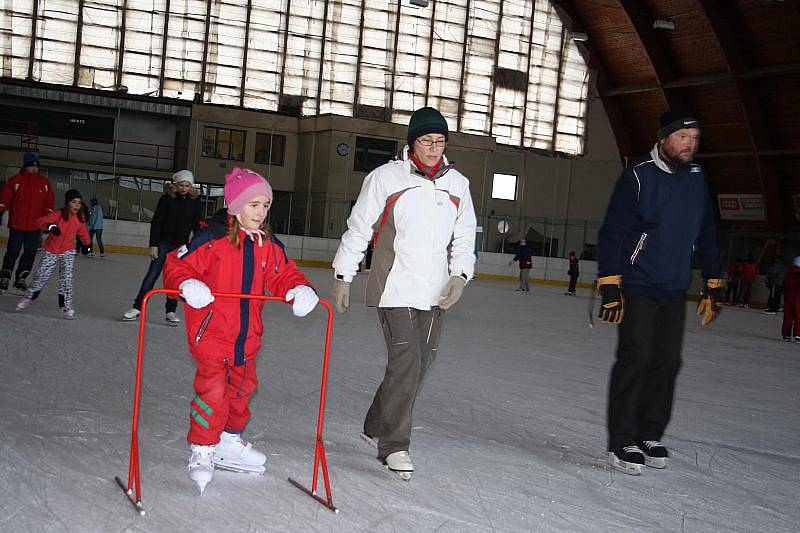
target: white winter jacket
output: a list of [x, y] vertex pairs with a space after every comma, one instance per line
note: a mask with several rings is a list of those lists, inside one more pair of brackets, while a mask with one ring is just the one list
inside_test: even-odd
[[355, 205], [347, 222], [348, 230], [344, 233], [333, 263], [337, 279], [351, 282], [371, 238], [374, 248], [370, 274], [367, 285], [367, 305], [383, 307], [409, 307], [425, 311], [438, 304], [441, 294], [450, 276], [462, 275], [467, 281], [474, 276], [476, 219], [467, 179], [444, 160], [442, 169], [430, 180], [410, 162], [407, 145], [403, 151], [403, 159], [394, 160], [377, 168], [366, 177]]

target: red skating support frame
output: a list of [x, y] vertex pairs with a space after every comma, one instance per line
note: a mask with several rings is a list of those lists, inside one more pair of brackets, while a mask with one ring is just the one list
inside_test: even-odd
[[[146, 515], [142, 502], [141, 479], [138, 445], [138, 431], [143, 352], [147, 310], [147, 305], [151, 296], [158, 294], [178, 296], [181, 291], [166, 289], [155, 289], [148, 292], [143, 298], [140, 318], [134, 398], [132, 421], [130, 457], [127, 486], [118, 475], [114, 479], [141, 516]], [[328, 313], [318, 416], [317, 423], [312, 485], [310, 490], [291, 478], [287, 479], [290, 483], [310, 496], [330, 510], [338, 513], [338, 509], [333, 505], [330, 482], [322, 435], [333, 319], [333, 310], [327, 301], [320, 299], [319, 304], [326, 308]], [[213, 292], [215, 298], [228, 298], [284, 301], [282, 297], [248, 294], [222, 293]], [[326, 495], [324, 499], [317, 494], [318, 475], [321, 464]]]

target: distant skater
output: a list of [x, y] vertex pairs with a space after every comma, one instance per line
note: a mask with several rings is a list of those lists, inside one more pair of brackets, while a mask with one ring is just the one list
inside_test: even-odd
[[516, 261], [519, 263], [519, 275], [520, 283], [517, 291], [529, 292], [529, 278], [532, 267], [532, 259], [533, 253], [531, 248], [527, 244], [526, 239], [521, 239], [516, 253], [513, 258], [508, 264], [510, 265]]
[[[89, 218], [87, 226], [88, 226], [90, 236], [92, 243], [96, 237], [98, 245], [100, 257], [104, 257], [105, 248], [102, 239], [104, 214], [102, 206], [98, 202], [96, 198], [92, 198], [90, 202], [91, 206]], [[88, 254], [93, 257], [93, 251]]]
[[82, 199], [78, 190], [72, 189], [65, 192], [65, 205], [60, 211], [55, 211], [36, 220], [38, 230], [47, 232], [49, 237], [45, 240], [42, 260], [31, 284], [27, 287], [25, 295], [16, 305], [18, 311], [24, 310], [36, 300], [57, 266], [59, 267], [59, 286], [58, 290], [59, 304], [64, 318], [72, 320], [75, 315], [73, 300], [75, 249], [76, 237], [81, 244], [81, 252], [87, 254], [91, 249], [85, 214], [82, 208]]
[[579, 261], [574, 251], [571, 251], [569, 255], [569, 268], [568, 272], [569, 280], [569, 284], [568, 291], [564, 294], [574, 296], [576, 295], [576, 287], [578, 279], [580, 274], [579, 265]]
[[[135, 297], [132, 308], [123, 313], [122, 320], [127, 321], [137, 320], [141, 314], [142, 301], [147, 292], [151, 291], [161, 275], [167, 254], [189, 241], [194, 231], [198, 230], [202, 214], [198, 190], [194, 185], [194, 175], [188, 170], [182, 170], [173, 174], [173, 182], [166, 185], [164, 193], [159, 200], [150, 226], [149, 251], [151, 259], [148, 270]], [[167, 296], [165, 306], [165, 320], [168, 325], [177, 326], [180, 322], [177, 313], [177, 300]]]

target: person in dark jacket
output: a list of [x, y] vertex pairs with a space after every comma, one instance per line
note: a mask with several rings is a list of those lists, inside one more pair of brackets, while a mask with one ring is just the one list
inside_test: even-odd
[[777, 314], [781, 308], [781, 298], [783, 291], [783, 287], [787, 273], [787, 268], [783, 261], [783, 255], [777, 254], [767, 271], [765, 278], [766, 285], [770, 292], [768, 302], [764, 313], [773, 314]]
[[568, 275], [570, 280], [568, 290], [565, 294], [567, 295], [576, 296], [576, 285], [580, 274], [579, 265], [579, 261], [574, 251], [571, 251], [569, 255], [569, 266]]
[[531, 248], [527, 244], [526, 239], [520, 239], [517, 251], [514, 257], [508, 264], [510, 265], [514, 262], [518, 260], [520, 271], [519, 275], [520, 279], [520, 284], [517, 291], [529, 292], [529, 277], [532, 266], [532, 257], [533, 253]]
[[54, 211], [54, 192], [48, 179], [39, 173], [39, 159], [33, 152], [24, 153], [21, 172], [9, 179], [3, 188], [0, 198], [0, 213], [9, 211], [8, 225], [9, 229], [9, 238], [0, 273], [0, 295], [7, 290], [16, 265], [14, 287], [24, 293], [27, 289], [27, 278], [33, 266], [37, 251], [41, 244], [41, 232], [36, 225], [36, 220]]
[[[194, 176], [190, 170], [181, 170], [173, 175], [173, 182], [166, 185], [164, 195], [160, 198], [151, 223], [149, 243], [151, 262], [132, 307], [123, 314], [123, 321], [134, 321], [140, 316], [142, 301], [146, 293], [152, 290], [161, 273], [168, 253], [189, 242], [192, 233], [198, 229], [202, 214], [198, 191], [194, 186]], [[167, 297], [165, 307], [167, 324], [177, 326], [180, 321], [176, 314], [177, 300]]]
[[661, 116], [657, 142], [646, 160], [626, 170], [616, 183], [598, 238], [598, 287], [602, 297], [601, 320], [619, 325], [616, 358], [610, 377], [607, 417], [609, 461], [612, 467], [633, 475], [641, 474], [641, 465], [664, 469], [669, 453], [660, 442], [671, 415], [675, 383], [681, 363], [681, 353], [686, 316], [685, 294], [691, 282], [693, 260], [701, 267], [703, 279], [703, 296], [698, 307], [702, 326], [710, 323], [718, 315], [724, 282], [721, 277], [714, 211], [702, 167], [692, 162], [697, 152], [701, 133], [698, 121], [689, 112], [669, 111]]

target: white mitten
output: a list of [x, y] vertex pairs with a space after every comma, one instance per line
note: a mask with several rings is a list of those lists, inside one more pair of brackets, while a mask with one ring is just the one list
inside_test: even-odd
[[316, 293], [311, 287], [303, 285], [299, 285], [287, 291], [285, 298], [286, 302], [291, 302], [293, 299], [292, 310], [294, 315], [300, 317], [304, 317], [312, 311], [319, 301], [319, 298]]
[[202, 281], [195, 279], [187, 279], [180, 284], [181, 295], [190, 306], [197, 309], [203, 308], [215, 300], [208, 286]]

